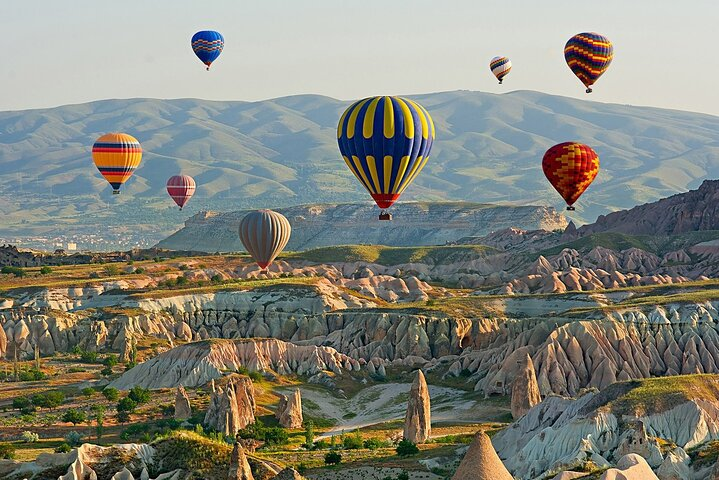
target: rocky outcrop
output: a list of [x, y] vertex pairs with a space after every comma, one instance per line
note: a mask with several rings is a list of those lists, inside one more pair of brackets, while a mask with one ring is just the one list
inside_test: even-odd
[[601, 475], [600, 480], [659, 480], [647, 463], [644, 458], [636, 454], [630, 454], [621, 458], [617, 463], [617, 467], [608, 470]]
[[4, 329], [2, 325], [0, 325], [0, 359], [1, 359], [5, 358], [7, 350], [8, 345], [7, 344], [7, 337]]
[[252, 472], [246, 456], [244, 450], [238, 441], [236, 442], [231, 455], [228, 476], [228, 480], [254, 480]]
[[192, 412], [189, 398], [183, 386], [184, 385], [179, 384], [177, 388], [175, 399], [175, 404], [174, 419], [179, 421], [183, 421], [188, 419], [192, 416]]
[[224, 387], [217, 387], [211, 397], [209, 406], [204, 419], [204, 425], [228, 436], [233, 436], [242, 429], [255, 422], [254, 412], [256, 405], [252, 383], [248, 376], [232, 375], [226, 382]]
[[279, 404], [275, 415], [281, 426], [292, 429], [301, 428], [303, 424], [303, 418], [301, 398], [301, 393], [299, 389], [296, 389], [290, 396], [281, 395]]
[[418, 369], [410, 391], [404, 425], [404, 430], [403, 434], [404, 438], [416, 444], [424, 443], [429, 439], [431, 432], [430, 395], [423, 371]]
[[496, 452], [489, 437], [483, 431], [479, 431], [475, 436], [452, 479], [453, 480], [513, 480], [512, 476], [502, 462]]
[[288, 467], [281, 471], [273, 480], [303, 480], [303, 478], [294, 468]]
[[339, 353], [330, 347], [321, 347], [310, 345], [298, 345], [273, 339], [239, 339], [237, 340], [210, 340], [180, 345], [136, 366], [111, 383], [113, 387], [123, 390], [129, 389], [137, 385], [150, 389], [175, 388], [180, 384], [190, 387], [196, 387], [223, 376], [223, 371], [236, 371], [242, 367], [253, 371], [272, 372], [285, 375], [292, 373], [311, 376], [326, 370], [339, 374], [344, 370], [359, 370], [360, 366], [357, 361]]
[[513, 382], [511, 401], [511, 410], [513, 418], [516, 419], [522, 416], [533, 407], [541, 402], [541, 397], [533, 363], [528, 353], [522, 359], [519, 371]]

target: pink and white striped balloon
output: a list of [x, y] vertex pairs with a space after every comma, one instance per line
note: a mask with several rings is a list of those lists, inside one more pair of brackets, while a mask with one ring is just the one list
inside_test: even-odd
[[195, 179], [187, 175], [176, 175], [169, 178], [166, 185], [168, 193], [176, 204], [180, 207], [180, 210], [194, 194], [196, 187]]

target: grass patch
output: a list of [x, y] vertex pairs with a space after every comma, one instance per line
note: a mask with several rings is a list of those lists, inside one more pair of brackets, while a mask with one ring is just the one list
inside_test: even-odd
[[497, 251], [493, 248], [481, 245], [441, 246], [393, 247], [378, 245], [343, 245], [339, 246], [325, 247], [295, 253], [285, 256], [286, 259], [300, 259], [318, 263], [353, 262], [363, 262], [374, 263], [388, 266], [409, 263], [424, 263], [437, 264], [465, 260], [469, 257], [482, 257]]

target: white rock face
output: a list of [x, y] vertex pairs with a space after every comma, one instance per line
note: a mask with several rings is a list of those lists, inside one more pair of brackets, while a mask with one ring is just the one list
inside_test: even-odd
[[640, 456], [636, 454], [630, 454], [618, 460], [617, 467], [608, 470], [601, 475], [600, 480], [659, 480], [644, 459]]

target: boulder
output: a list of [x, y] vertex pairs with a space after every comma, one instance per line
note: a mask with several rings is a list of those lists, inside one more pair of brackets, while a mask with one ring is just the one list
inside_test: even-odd
[[512, 476], [503, 464], [493, 447], [491, 440], [483, 431], [479, 431], [475, 436], [452, 479], [453, 480], [513, 480]]
[[418, 369], [410, 391], [403, 434], [405, 439], [417, 444], [426, 442], [429, 438], [431, 431], [430, 402], [430, 397], [425, 377], [422, 371]]
[[528, 353], [521, 359], [521, 366], [519, 371], [513, 382], [511, 402], [511, 410], [513, 418], [516, 419], [522, 416], [533, 407], [541, 402], [541, 397], [533, 362]]
[[175, 400], [175, 406], [174, 419], [181, 421], [186, 420], [190, 418], [192, 414], [190, 402], [189, 398], [183, 386], [179, 385], [177, 388]]
[[659, 480], [650, 467], [644, 458], [637, 454], [630, 454], [621, 458], [617, 463], [616, 467], [605, 471], [600, 478], [600, 480]]

